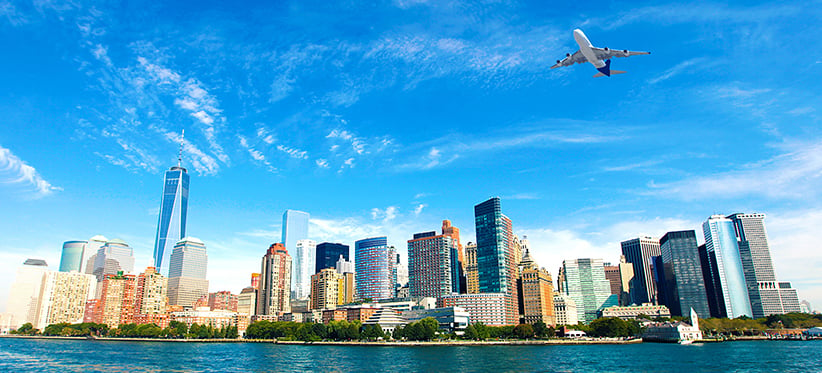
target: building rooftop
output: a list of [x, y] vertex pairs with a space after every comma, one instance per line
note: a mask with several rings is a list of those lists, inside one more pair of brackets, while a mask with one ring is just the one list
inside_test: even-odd
[[99, 235], [95, 235], [95, 236], [89, 239], [89, 241], [96, 241], [103, 242], [107, 242], [108, 240], [105, 236]]
[[41, 266], [46, 267], [48, 266], [45, 260], [41, 259], [28, 259], [22, 264], [32, 266]]

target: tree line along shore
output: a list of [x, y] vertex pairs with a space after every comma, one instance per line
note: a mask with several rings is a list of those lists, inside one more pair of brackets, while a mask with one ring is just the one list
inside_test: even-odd
[[[216, 327], [172, 321], [164, 329], [155, 324], [125, 324], [112, 328], [105, 324], [93, 323], [70, 324], [66, 323], [52, 324], [41, 330], [35, 329], [29, 322], [10, 334], [21, 336], [67, 337], [111, 339], [135, 339], [203, 341], [208, 340], [238, 341], [317, 342], [321, 343], [352, 342], [435, 342], [451, 343], [468, 342], [499, 342], [510, 343], [525, 342], [537, 344], [553, 341], [559, 344], [567, 344], [568, 339], [556, 337], [558, 329], [541, 323], [503, 326], [491, 326], [480, 323], [470, 324], [461, 335], [441, 330], [438, 322], [431, 317], [394, 328], [393, 333], [388, 333], [378, 324], [363, 325], [360, 321], [331, 321], [327, 324], [284, 321], [259, 321], [249, 324], [242, 339], [236, 326]], [[764, 339], [766, 331], [780, 329], [822, 327], [822, 315], [791, 313], [783, 315], [773, 315], [759, 319], [739, 318], [735, 319], [719, 318], [700, 319], [700, 328], [708, 340], [741, 339]], [[643, 330], [642, 323], [637, 320], [626, 320], [610, 317], [595, 320], [589, 324], [570, 325], [563, 328], [585, 331], [588, 336], [615, 343], [640, 339]], [[675, 318], [656, 318], [650, 321], [680, 321]], [[580, 340], [586, 343], [592, 340]]]

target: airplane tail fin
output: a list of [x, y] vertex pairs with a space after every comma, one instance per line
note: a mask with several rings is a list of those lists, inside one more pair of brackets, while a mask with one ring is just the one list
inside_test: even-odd
[[[610, 75], [607, 75], [607, 76], [626, 73], [626, 71], [612, 70], [610, 71]], [[600, 72], [592, 76], [595, 77], [593, 78], [606, 76], [604, 73]]]

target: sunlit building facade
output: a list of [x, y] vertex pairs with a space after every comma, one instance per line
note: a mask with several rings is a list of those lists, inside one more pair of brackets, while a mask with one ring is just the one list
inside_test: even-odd
[[387, 238], [383, 236], [355, 241], [355, 274], [357, 294], [360, 299], [369, 299], [376, 300], [393, 298], [395, 294], [396, 272], [395, 268], [396, 258], [396, 252], [394, 247], [387, 244]]
[[164, 183], [154, 250], [154, 267], [162, 274], [169, 277], [170, 257], [176, 243], [185, 237], [186, 231], [187, 208], [189, 192], [189, 176], [186, 169], [179, 164], [165, 172]]

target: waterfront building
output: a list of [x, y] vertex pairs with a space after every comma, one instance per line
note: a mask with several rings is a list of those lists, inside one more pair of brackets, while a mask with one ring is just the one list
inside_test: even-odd
[[585, 323], [589, 323], [597, 318], [597, 311], [604, 306], [610, 306], [607, 302], [611, 299], [610, 286], [609, 282], [605, 278], [603, 261], [600, 259], [580, 258], [582, 259], [568, 260], [563, 261], [564, 284], [562, 288], [566, 295], [573, 299], [577, 307], [578, 319]]
[[134, 319], [137, 324], [151, 323], [155, 323], [163, 328], [168, 322], [167, 310], [168, 306], [168, 278], [157, 272], [155, 267], [149, 267], [137, 277], [137, 283], [135, 291], [135, 314]]
[[220, 310], [210, 310], [206, 307], [196, 309], [172, 312], [170, 314], [170, 320], [184, 323], [189, 327], [195, 323], [201, 326], [209, 326], [215, 329], [225, 328], [231, 326], [238, 326], [238, 332], [240, 328], [237, 324], [238, 315], [236, 311]]
[[706, 281], [712, 286], [718, 313], [718, 317], [736, 318], [742, 316], [752, 317], [752, 313], [748, 290], [733, 221], [720, 215], [712, 215], [703, 224], [703, 231], [705, 238], [705, 249], [709, 262], [711, 277], [711, 281]]
[[466, 245], [465, 252], [466, 293], [471, 294], [479, 293], [479, 283], [477, 267], [477, 245], [470, 242]]
[[253, 287], [255, 289], [259, 289], [259, 285], [261, 274], [259, 273], [252, 273], [251, 276], [251, 287]]
[[[760, 318], [775, 314], [782, 314], [795, 311], [794, 303], [795, 289], [783, 292], [774, 270], [766, 231], [764, 223], [765, 214], [756, 213], [752, 214], [736, 213], [726, 217], [734, 223], [734, 231], [736, 235], [749, 297], [751, 304], [751, 310], [754, 318]], [[785, 308], [786, 300], [792, 306]]]
[[528, 324], [533, 324], [541, 321], [547, 325], [556, 325], [554, 313], [553, 296], [553, 282], [550, 273], [543, 268], [539, 268], [532, 259], [526, 245], [525, 253], [520, 264], [522, 269], [518, 282], [520, 287], [519, 292], [521, 298], [519, 302], [521, 309], [520, 311], [523, 316], [523, 321]]
[[[120, 239], [114, 239], [105, 243], [97, 252], [95, 256], [93, 274], [96, 276], [98, 283], [103, 281], [105, 275], [110, 274], [117, 274], [118, 272], [129, 273], [134, 272], [134, 264], [135, 260], [133, 254], [133, 249], [127, 243]], [[98, 293], [103, 289], [99, 288]]]
[[396, 256], [395, 270], [396, 274], [396, 283], [395, 285], [398, 289], [405, 286], [408, 286], [409, 280], [409, 267], [401, 262], [399, 253], [397, 253]]
[[453, 332], [462, 335], [467, 327], [472, 321], [469, 313], [466, 309], [459, 307], [446, 307], [442, 308], [422, 309], [413, 309], [402, 313], [409, 323], [418, 321], [430, 317], [436, 319], [439, 323], [439, 329], [448, 333]]
[[102, 284], [102, 290], [99, 305], [99, 317], [92, 322], [107, 324], [111, 328], [117, 327], [121, 324], [126, 324], [134, 322], [135, 306], [135, 298], [137, 279], [135, 275], [124, 275], [121, 271], [117, 274], [105, 274]]
[[237, 297], [237, 311], [238, 313], [250, 316], [255, 314], [256, 308], [257, 289], [250, 287], [245, 287]]
[[187, 307], [192, 307], [197, 300], [208, 294], [207, 265], [207, 254], [205, 244], [199, 239], [192, 237], [186, 237], [176, 243], [170, 257], [168, 287], [169, 304]]
[[238, 295], [233, 294], [229, 291], [220, 291], [209, 293], [201, 299], [203, 299], [203, 306], [207, 307], [211, 310], [224, 310], [238, 312], [238, 304], [239, 300]]
[[518, 308], [517, 301], [518, 297], [516, 284], [519, 260], [513, 244], [513, 234], [511, 220], [501, 212], [501, 204], [498, 196], [474, 206], [477, 244], [477, 266], [479, 289], [479, 293], [505, 293], [511, 296], [506, 298], [510, 302], [506, 308], [506, 324], [518, 324]]
[[376, 313], [381, 308], [368, 304], [362, 304], [360, 305], [354, 305], [346, 306], [345, 309], [347, 313], [347, 321], [351, 322], [355, 321], [359, 321], [363, 323]]
[[690, 324], [682, 322], [672, 322], [656, 323], [647, 325], [642, 337], [646, 341], [669, 342], [684, 342], [689, 343], [694, 341], [701, 340], [703, 336], [699, 326], [697, 313], [692, 308], [690, 311]]
[[624, 320], [635, 319], [640, 315], [644, 315], [648, 317], [655, 318], [662, 317], [667, 318], [671, 317], [671, 312], [668, 307], [661, 305], [655, 305], [648, 303], [642, 305], [624, 306], [613, 306], [602, 308], [599, 313], [599, 317], [617, 317]]
[[795, 289], [792, 288], [790, 282], [778, 282], [777, 286], [778, 286], [780, 295], [780, 299], [784, 313], [801, 312], [801, 303], [799, 302], [798, 295]]
[[[350, 261], [349, 246], [339, 243], [322, 242], [316, 246], [315, 265], [313, 273], [317, 273], [324, 268], [334, 268], [341, 255], [346, 261]], [[352, 274], [355, 271], [351, 270]]]
[[256, 315], [279, 315], [283, 313], [291, 312], [290, 305], [290, 292], [291, 268], [292, 260], [285, 246], [279, 242], [271, 245], [262, 259], [260, 287]]
[[322, 310], [322, 323], [327, 324], [333, 321], [338, 321], [347, 320], [347, 310], [341, 308], [339, 309], [330, 309]]
[[77, 324], [83, 322], [86, 302], [94, 297], [96, 293], [96, 278], [92, 275], [75, 272], [64, 272], [46, 271], [42, 278], [41, 290], [37, 302], [37, 311], [35, 317], [34, 327], [41, 330], [50, 324], [63, 323]]
[[387, 237], [383, 236], [359, 240], [355, 242], [355, 279], [357, 296], [361, 299], [370, 299], [374, 300], [394, 298], [395, 293], [396, 273], [395, 269], [396, 259], [396, 252], [394, 246], [387, 246]]
[[295, 247], [294, 256], [292, 256], [292, 288], [294, 292], [292, 296], [297, 299], [305, 299], [310, 295], [311, 289], [311, 276], [315, 273], [314, 269], [315, 265], [315, 259], [316, 241], [308, 239], [296, 240]]
[[623, 306], [627, 306], [631, 304], [631, 299], [630, 295], [634, 278], [633, 267], [632, 263], [628, 263], [624, 255], [620, 255], [620, 262], [618, 266], [620, 278], [620, 287], [621, 291], [619, 295], [619, 304]]
[[282, 224], [281, 242], [287, 250], [293, 251], [296, 250], [296, 244], [298, 240], [308, 239], [309, 221], [310, 214], [306, 212], [288, 209], [283, 213]]
[[621, 279], [619, 267], [618, 265], [611, 265], [611, 263], [604, 263], [604, 268], [606, 280], [610, 281], [609, 282], [611, 294], [614, 294], [618, 295], [622, 293]]
[[460, 237], [460, 230], [452, 225], [450, 220], [443, 220], [442, 225], [442, 234], [450, 236], [456, 244], [457, 248], [458, 274], [459, 280], [459, 288], [461, 293], [466, 293], [467, 289], [466, 279], [465, 256], [463, 245], [461, 244]]
[[82, 272], [83, 262], [82, 264], [84, 250], [87, 243], [86, 241], [67, 241], [63, 243], [59, 271], [62, 272], [72, 272], [70, 271]]
[[[95, 235], [86, 242], [83, 251], [83, 256], [81, 260], [81, 267], [80, 272], [89, 274], [93, 274], [96, 261], [97, 252], [109, 241], [105, 236], [99, 235]], [[98, 288], [99, 290], [99, 283]]]
[[439, 297], [436, 304], [438, 308], [449, 307], [459, 307], [464, 309], [469, 313], [471, 322], [474, 323], [480, 322], [486, 325], [496, 326], [513, 325], [517, 324], [517, 321], [511, 322], [508, 316], [509, 305], [516, 301], [510, 299], [512, 295], [505, 293], [479, 293], [475, 294], [456, 294]]
[[409, 258], [408, 277], [409, 293], [411, 297], [436, 297], [459, 292], [459, 267], [457, 247], [453, 237], [449, 235], [438, 235], [433, 231], [413, 234], [413, 239], [407, 241]]
[[7, 324], [9, 328], [16, 329], [27, 322], [35, 324], [39, 298], [41, 294], [43, 277], [48, 270], [48, 265], [44, 260], [38, 259], [27, 259], [22, 266], [17, 269], [15, 280], [11, 287], [7, 302], [6, 312], [10, 314]]
[[699, 314], [708, 315], [710, 312], [704, 279], [701, 270], [695, 230], [682, 231], [668, 232], [660, 239], [661, 260], [662, 264], [661, 270], [665, 285], [662, 290], [664, 297], [660, 296], [660, 304], [666, 305], [673, 316], [685, 316], [686, 310], [693, 309]]
[[644, 236], [621, 242], [622, 255], [624, 255], [627, 262], [632, 264], [634, 277], [633, 286], [631, 293], [631, 302], [635, 304], [652, 303], [657, 304], [657, 297], [652, 269], [652, 258], [661, 255], [660, 249], [659, 240], [651, 237]]
[[163, 275], [169, 277], [170, 257], [176, 243], [186, 236], [187, 209], [189, 193], [189, 176], [186, 169], [181, 166], [182, 151], [177, 165], [165, 172], [163, 189], [154, 250], [154, 267]]
[[310, 309], [334, 309], [339, 305], [344, 303], [345, 292], [343, 275], [331, 268], [326, 268], [311, 276]]
[[363, 325], [378, 325], [382, 328], [383, 332], [389, 335], [393, 334], [394, 330], [399, 327], [405, 326], [408, 322], [405, 318], [396, 311], [389, 308], [378, 308], [367, 320], [363, 321]]
[[556, 325], [576, 325], [579, 321], [578, 313], [576, 303], [572, 298], [565, 294], [560, 292], [554, 292], [553, 297], [554, 312]]

